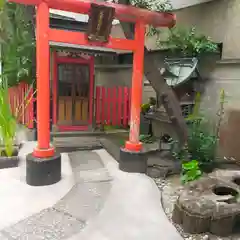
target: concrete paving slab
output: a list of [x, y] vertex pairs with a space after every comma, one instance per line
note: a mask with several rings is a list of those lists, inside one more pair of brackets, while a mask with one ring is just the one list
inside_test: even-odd
[[89, 183], [83, 183], [75, 185], [69, 193], [53, 207], [55, 208], [56, 210], [65, 212], [83, 221], [87, 221], [97, 215], [103, 207], [111, 188], [110, 182], [93, 182]]
[[9, 240], [9, 237], [3, 233], [0, 233], [0, 239], [3, 240]]
[[85, 225], [84, 223], [62, 212], [60, 212], [54, 209], [50, 208], [43, 211], [6, 229], [3, 231], [8, 234], [12, 239], [17, 240], [56, 240], [65, 239], [80, 231]]
[[70, 162], [72, 167], [75, 172], [78, 171], [89, 170], [101, 168], [104, 166], [99, 155], [94, 152], [90, 151], [79, 151], [75, 152], [69, 153]]
[[86, 171], [74, 172], [74, 176], [75, 180], [77, 183], [88, 182], [95, 182], [110, 181], [114, 178], [111, 176], [106, 168], [98, 168], [100, 169], [95, 169]]

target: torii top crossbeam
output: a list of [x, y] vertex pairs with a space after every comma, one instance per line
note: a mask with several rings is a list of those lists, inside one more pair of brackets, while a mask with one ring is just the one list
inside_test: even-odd
[[73, 12], [77, 13], [88, 14], [92, 3], [97, 5], [111, 7], [115, 9], [115, 16], [117, 20], [128, 22], [136, 22], [141, 21], [147, 25], [151, 25], [155, 27], [173, 27], [176, 21], [175, 19], [175, 15], [171, 13], [159, 12], [154, 12], [130, 6], [120, 4], [100, 2], [88, 0], [11, 0], [11, 2], [19, 3], [29, 5], [35, 5], [37, 6], [43, 2], [46, 2], [49, 7], [50, 8], [67, 11]]
[[[29, 5], [34, 5], [37, 7], [36, 16], [36, 29], [37, 73], [37, 117], [38, 145], [34, 150], [33, 155], [38, 158], [46, 158], [54, 156], [55, 152], [53, 147], [50, 144], [50, 80], [49, 41], [90, 46], [101, 46], [106, 48], [127, 50], [132, 51], [134, 55], [133, 62], [133, 68], [132, 81], [130, 129], [129, 141], [126, 142], [125, 149], [129, 151], [137, 152], [141, 151], [141, 144], [139, 141], [139, 132], [141, 104], [144, 52], [144, 45], [146, 25], [151, 25], [155, 27], [173, 27], [176, 21], [174, 14], [169, 13], [153, 12], [135, 7], [118, 4], [109, 3], [86, 0], [10, 0], [8, 1]], [[108, 41], [104, 42], [92, 42], [87, 38], [85, 33], [69, 31], [49, 28], [49, 8], [56, 9], [89, 15], [92, 5], [104, 6], [109, 8], [114, 9], [114, 16], [117, 20], [135, 23], [135, 35], [134, 39], [121, 39], [109, 37]], [[89, 106], [89, 112], [93, 110], [93, 106]]]

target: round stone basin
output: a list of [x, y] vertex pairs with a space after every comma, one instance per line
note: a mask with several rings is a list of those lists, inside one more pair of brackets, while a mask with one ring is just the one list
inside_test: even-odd
[[238, 192], [232, 188], [223, 186], [215, 186], [213, 190], [214, 194], [219, 195], [217, 196], [221, 196], [230, 195], [236, 197], [238, 194]]

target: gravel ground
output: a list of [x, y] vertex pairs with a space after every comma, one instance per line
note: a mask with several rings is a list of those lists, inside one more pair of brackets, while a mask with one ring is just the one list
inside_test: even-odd
[[[178, 196], [181, 192], [183, 188], [183, 187], [180, 182], [180, 177], [176, 175], [177, 176], [173, 176], [166, 179], [160, 178], [156, 178], [154, 179], [158, 187], [162, 193], [162, 197], [161, 199], [164, 210], [167, 216], [172, 223], [171, 218], [175, 202], [176, 202]], [[184, 239], [191, 240], [240, 240], [240, 235], [236, 235], [223, 238], [209, 234], [200, 234], [194, 235], [188, 234], [183, 232], [182, 228], [178, 225], [173, 223]]]

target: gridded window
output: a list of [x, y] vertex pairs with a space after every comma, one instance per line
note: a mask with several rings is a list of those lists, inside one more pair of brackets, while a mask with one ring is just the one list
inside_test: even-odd
[[194, 103], [190, 104], [185, 104], [181, 105], [182, 113], [184, 117], [185, 118], [186, 118], [191, 114], [192, 114], [194, 107]]

